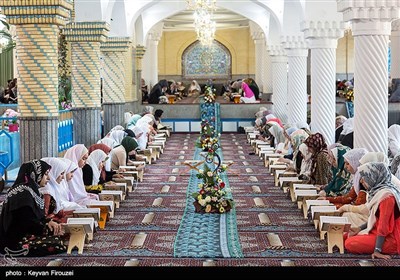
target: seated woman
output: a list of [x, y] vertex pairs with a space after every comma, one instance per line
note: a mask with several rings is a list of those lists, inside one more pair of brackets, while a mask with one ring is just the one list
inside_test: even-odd
[[66, 223], [68, 217], [72, 217], [73, 210], [68, 211], [64, 211], [62, 207], [60, 193], [62, 187], [60, 183], [64, 180], [66, 169], [67, 171], [68, 166], [66, 162], [58, 158], [42, 158], [42, 160], [49, 164], [52, 167], [49, 174], [50, 182], [44, 187], [39, 189], [41, 194], [43, 195], [44, 202], [45, 216], [59, 223]]
[[373, 258], [391, 259], [391, 255], [398, 255], [400, 252], [400, 210], [400, 189], [391, 182], [391, 174], [386, 164], [383, 163], [371, 162], [360, 166], [358, 170], [360, 174], [360, 182], [368, 192], [368, 201], [367, 205], [369, 210], [369, 215], [367, 223], [357, 228], [353, 229], [349, 232], [349, 236], [345, 241], [345, 247], [348, 252], [356, 254], [371, 254]]
[[389, 157], [392, 158], [398, 153], [400, 152], [400, 125], [396, 124], [392, 124], [388, 129], [388, 154]]
[[255, 96], [253, 92], [249, 86], [250, 85], [246, 84], [243, 80], [241, 87], [243, 91], [243, 96], [239, 98], [242, 103], [255, 103], [257, 102]]
[[201, 91], [201, 87], [200, 86], [196, 80], [192, 80], [192, 81], [189, 87], [187, 96], [189, 97], [194, 96], [194, 97], [200, 95]]
[[329, 162], [327, 150], [327, 146], [323, 135], [319, 133], [316, 133], [311, 135], [303, 142], [307, 145], [308, 149], [312, 154], [312, 165], [309, 183], [319, 185], [325, 185], [331, 181], [332, 177], [331, 170]]
[[103, 150], [97, 149], [88, 155], [87, 163], [83, 166], [82, 170], [83, 174], [83, 181], [85, 185], [87, 192], [99, 194], [102, 191], [105, 180], [101, 176], [102, 171], [104, 168], [104, 164], [107, 159], [107, 154]]
[[347, 193], [351, 187], [351, 183], [349, 183], [351, 174], [344, 168], [345, 164], [345, 160], [343, 156], [351, 149], [345, 146], [340, 145], [328, 150], [328, 158], [333, 168], [331, 169], [334, 176], [332, 180], [326, 185], [321, 187], [320, 196], [339, 196]]
[[72, 147], [68, 149], [64, 157], [71, 160], [73, 162], [78, 165], [78, 169], [74, 172], [74, 176], [71, 180], [67, 182], [70, 190], [73, 196], [73, 201], [77, 203], [82, 206], [85, 206], [93, 200], [98, 200], [98, 194], [87, 193], [83, 180], [83, 176], [82, 169], [85, 164], [88, 157], [88, 149], [82, 144], [77, 144]]
[[71, 160], [64, 158], [59, 158], [62, 160], [67, 164], [67, 168], [64, 175], [64, 180], [62, 180], [58, 189], [59, 198], [61, 202], [61, 208], [65, 211], [74, 210], [83, 208], [87, 208], [84, 206], [82, 206], [75, 202], [72, 194], [69, 188], [68, 184], [72, 179], [74, 175], [74, 172], [78, 169], [78, 165], [71, 161]]
[[61, 236], [63, 233], [61, 225], [50, 219], [46, 219], [44, 209], [44, 201], [40, 194], [39, 189], [45, 186], [49, 180], [49, 173], [51, 166], [45, 162], [40, 160], [33, 160], [21, 165], [18, 175], [13, 185], [9, 190], [4, 201], [0, 217], [0, 249], [3, 254], [13, 257], [13, 251], [18, 251], [14, 256], [20, 255], [22, 250], [26, 251], [27, 256], [42, 256], [61, 253], [65, 252], [67, 249]]
[[129, 158], [129, 156], [133, 155], [137, 152], [135, 150], [138, 146], [138, 144], [135, 139], [134, 139], [130, 137], [125, 137], [122, 141], [120, 146], [118, 146], [112, 150], [111, 155], [111, 170], [114, 170], [125, 171], [120, 169], [120, 166], [131, 165]]

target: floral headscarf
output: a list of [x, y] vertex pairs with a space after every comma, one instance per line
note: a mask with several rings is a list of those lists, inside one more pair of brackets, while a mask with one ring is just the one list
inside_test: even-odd
[[387, 165], [383, 163], [377, 162], [370, 162], [365, 164], [364, 164], [359, 167], [360, 177], [364, 179], [368, 186], [368, 202], [370, 202], [378, 192], [383, 189], [386, 189], [392, 192], [396, 200], [396, 202], [400, 210], [400, 190], [392, 182], [392, 175]]
[[316, 155], [321, 152], [327, 149], [327, 145], [324, 138], [322, 134], [318, 133], [316, 133], [311, 135], [303, 142], [308, 146], [308, 147], [313, 149], [314, 155]]
[[353, 181], [352, 183], [357, 194], [358, 194], [360, 188], [359, 187], [359, 177], [358, 170], [357, 170], [360, 165], [360, 160], [363, 156], [367, 154], [369, 152], [364, 148], [355, 148], [351, 150], [344, 154], [344, 159], [351, 165], [352, 169], [356, 172], [353, 177]]
[[32, 161], [24, 163], [21, 166], [16, 179], [12, 187], [8, 191], [3, 204], [0, 219], [0, 224], [1, 228], [0, 231], [4, 232], [8, 232], [13, 219], [15, 210], [21, 209], [23, 207], [30, 207], [33, 215], [39, 220], [44, 217], [44, 201], [39, 192], [39, 184], [47, 170], [51, 169], [51, 166], [42, 160], [32, 160]]
[[391, 163], [391, 171], [393, 175], [400, 179], [400, 151], [394, 158]]

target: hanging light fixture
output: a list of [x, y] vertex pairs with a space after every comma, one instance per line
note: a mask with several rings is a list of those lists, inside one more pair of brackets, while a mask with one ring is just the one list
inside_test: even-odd
[[211, 21], [212, 13], [216, 8], [216, 0], [187, 0], [188, 8], [194, 10], [194, 27], [197, 34], [197, 38], [201, 44], [206, 45], [211, 45], [214, 39], [216, 29], [216, 25], [215, 21]]

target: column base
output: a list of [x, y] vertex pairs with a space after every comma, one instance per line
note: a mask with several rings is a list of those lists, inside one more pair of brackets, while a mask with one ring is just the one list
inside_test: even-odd
[[102, 105], [103, 111], [104, 133], [104, 134], [108, 133], [111, 129], [117, 125], [121, 125], [124, 126], [124, 109], [125, 103], [103, 103]]
[[35, 159], [40, 159], [44, 157], [58, 157], [58, 117], [19, 117], [20, 135], [20, 147], [21, 163], [23, 163]]
[[101, 128], [100, 107], [92, 107], [90, 108], [72, 108], [74, 125], [73, 126], [73, 136], [75, 144], [84, 144], [87, 148], [93, 144], [97, 143], [97, 141], [101, 139]]

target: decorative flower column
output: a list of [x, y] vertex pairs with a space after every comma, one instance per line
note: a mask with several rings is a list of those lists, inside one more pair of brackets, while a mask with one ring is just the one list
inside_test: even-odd
[[283, 122], [287, 122], [287, 104], [288, 100], [287, 91], [287, 59], [285, 51], [282, 47], [278, 45], [273, 45], [275, 46], [270, 46], [269, 51], [271, 58], [272, 71], [273, 89], [272, 101], [274, 105], [273, 108], [274, 115], [281, 119]]
[[312, 130], [316, 132], [320, 132], [325, 138], [328, 144], [335, 143], [335, 128], [336, 106], [336, 91], [334, 82], [336, 78], [336, 57], [337, 39], [343, 36], [343, 31], [342, 24], [337, 22], [323, 22], [308, 21], [302, 23], [302, 30], [308, 42], [311, 52], [311, 110]]
[[303, 36], [287, 36], [283, 44], [287, 52], [289, 72], [288, 75], [288, 98], [289, 124], [295, 124], [298, 122], [307, 122], [307, 60], [308, 52], [305, 41], [303, 40]]
[[104, 131], [107, 132], [117, 125], [123, 125], [124, 119], [125, 91], [126, 75], [125, 70], [125, 65], [131, 42], [130, 38], [122, 37], [109, 37], [107, 41], [101, 44], [101, 49], [103, 56], [103, 61], [104, 65], [102, 73], [103, 81], [103, 100], [102, 107], [103, 109]]
[[100, 138], [101, 120], [100, 116], [101, 104], [101, 98], [100, 85], [101, 81], [100, 70], [101, 66], [100, 59], [100, 43], [106, 41], [108, 32], [110, 28], [108, 24], [104, 22], [75, 22], [67, 25], [64, 31], [67, 41], [71, 42], [72, 54], [72, 73], [73, 105], [74, 135], [74, 143], [79, 144], [83, 144], [88, 147], [97, 142]]
[[58, 42], [59, 26], [63, 26], [69, 18], [72, 7], [70, 1], [59, 0], [56, 4], [50, 4], [50, 1], [39, 0], [35, 1], [35, 5], [29, 5], [33, 1], [17, 1], [1, 0], [0, 5], [10, 24], [16, 25], [16, 62], [18, 74], [18, 106], [21, 114], [19, 118], [20, 124], [20, 140], [21, 162], [47, 157], [53, 157], [58, 155], [58, 51]]
[[391, 74], [390, 72], [391, 79], [399, 79], [400, 77], [400, 20], [397, 20], [392, 22], [392, 29], [390, 38], [391, 40], [391, 44], [390, 42], [391, 48]]
[[391, 30], [391, 21], [399, 12], [400, 5], [399, 1], [392, 1], [388, 0], [378, 1], [359, 1], [361, 0], [350, 1], [338, 0], [338, 11], [343, 13], [343, 17], [344, 21], [351, 21], [355, 47], [354, 90], [354, 112], [355, 116], [354, 125], [354, 147], [359, 148], [363, 147], [370, 151], [381, 152], [387, 153], [388, 143], [387, 131], [388, 125], [388, 96], [387, 92], [388, 78], [388, 41]]

